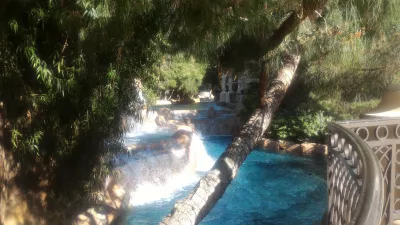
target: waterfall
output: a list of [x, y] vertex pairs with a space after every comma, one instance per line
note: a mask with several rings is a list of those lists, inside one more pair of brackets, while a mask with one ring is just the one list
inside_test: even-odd
[[[135, 206], [147, 204], [171, 199], [177, 191], [188, 185], [192, 184], [198, 181], [203, 173], [211, 168], [215, 161], [208, 155], [202, 140], [197, 134], [193, 134], [190, 148], [189, 163], [185, 159], [185, 149], [168, 149], [168, 153], [163, 154], [153, 155], [151, 150], [142, 152], [136, 156], [126, 157], [119, 157], [125, 162], [116, 168], [120, 173], [119, 181], [130, 194], [130, 205]], [[143, 132], [136, 132], [136, 134], [132, 133], [127, 134], [128, 138], [138, 138], [138, 134], [143, 136]], [[147, 134], [147, 136], [155, 136], [160, 135], [160, 131], [152, 134]]]
[[204, 144], [202, 140], [198, 134], [194, 134], [192, 138], [191, 146], [191, 150], [195, 149], [194, 150], [195, 158], [193, 161], [196, 165], [196, 171], [201, 172], [206, 172], [213, 166], [214, 162], [214, 161], [208, 154], [205, 148]]

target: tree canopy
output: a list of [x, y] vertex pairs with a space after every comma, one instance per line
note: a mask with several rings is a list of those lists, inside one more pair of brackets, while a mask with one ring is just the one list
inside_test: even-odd
[[205, 74], [205, 70], [206, 64], [201, 62], [196, 61], [193, 57], [189, 56], [189, 57], [179, 53], [175, 55], [164, 55], [161, 62], [159, 63], [155, 72], [158, 80], [157, 85], [158, 89], [162, 94], [166, 98], [167, 98], [174, 94], [179, 94], [181, 98], [185, 95], [192, 95], [196, 94], [199, 87], [202, 83], [203, 78]]
[[47, 209], [52, 208], [55, 214], [47, 213], [49, 218], [59, 220], [59, 212], [65, 219], [70, 217], [74, 210], [65, 210], [67, 205], [75, 205], [82, 201], [82, 189], [89, 193], [95, 188], [102, 187], [104, 178], [109, 172], [109, 156], [121, 150], [120, 138], [123, 133], [122, 118], [127, 115], [138, 118], [141, 107], [139, 103], [134, 78], [140, 78], [144, 81], [152, 79], [150, 67], [159, 59], [159, 50], [162, 46], [160, 35], [167, 29], [163, 15], [167, 10], [163, 2], [135, 1], [49, 1], [2, 1], [0, 13], [0, 100], [4, 105], [7, 120], [6, 129], [10, 132], [8, 142], [17, 162], [21, 167], [18, 174], [23, 182], [23, 188], [34, 190], [45, 179], [49, 184], [45, 189], [51, 194], [47, 201]]
[[[26, 1], [0, 0], [0, 98], [6, 113], [7, 147], [20, 167], [18, 174], [27, 190], [33, 190], [44, 180], [48, 181], [47, 191], [51, 192], [47, 208], [53, 208], [65, 218], [69, 218], [75, 211], [69, 206], [81, 203], [82, 186], [88, 194], [94, 189], [102, 187], [102, 181], [110, 171], [108, 158], [121, 149], [120, 139], [124, 131], [123, 116], [132, 116], [138, 118], [142, 108], [134, 80], [140, 78], [146, 89], [155, 91], [171, 89], [191, 93], [200, 85], [207, 66], [203, 63], [211, 61], [212, 66], [219, 64], [223, 67], [237, 67], [239, 71], [245, 69], [247, 65], [255, 65], [268, 71], [265, 76], [273, 76], [281, 67], [288, 53], [295, 51], [303, 54], [298, 70], [300, 83], [307, 94], [307, 100], [323, 101], [333, 99], [337, 102], [343, 101], [367, 100], [379, 96], [388, 84], [399, 78], [399, 29], [400, 15], [399, 0], [358, 0], [354, 1], [334, 0], [256, 0], [252, 1], [212, 0], [199, 1], [155, 0], [148, 1], [110, 0], [99, 1], [91, 0], [58, 1], [52, 0]], [[55, 212], [50, 217], [55, 220], [60, 219]]]

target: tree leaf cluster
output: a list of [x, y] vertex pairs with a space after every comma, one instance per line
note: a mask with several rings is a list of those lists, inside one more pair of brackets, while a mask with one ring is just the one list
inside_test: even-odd
[[206, 64], [201, 62], [196, 61], [194, 57], [187, 57], [182, 54], [178, 54], [174, 55], [164, 55], [163, 59], [158, 66], [158, 70], [155, 72], [159, 75], [158, 78], [158, 90], [161, 92], [167, 92], [173, 94], [172, 92], [178, 93], [182, 97], [186, 95], [192, 96], [197, 93], [198, 89], [202, 82], [203, 78], [205, 74]]

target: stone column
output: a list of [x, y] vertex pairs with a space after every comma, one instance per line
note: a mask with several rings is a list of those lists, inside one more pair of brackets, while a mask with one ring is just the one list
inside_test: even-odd
[[229, 92], [232, 93], [233, 93], [233, 75], [229, 76], [228, 80], [228, 84]]
[[240, 109], [239, 110], [243, 108], [243, 104], [242, 103], [243, 97], [242, 92], [244, 89], [244, 78], [245, 78], [244, 74], [238, 77], [238, 86], [236, 96], [236, 109]]
[[223, 74], [221, 77], [221, 87], [220, 100], [218, 101], [222, 102], [225, 102], [226, 90], [226, 74]]
[[242, 76], [239, 76], [237, 82], [237, 92], [236, 90], [237, 94], [241, 94], [242, 86]]
[[228, 78], [228, 87], [229, 91], [226, 95], [226, 101], [224, 102], [229, 103], [230, 103], [230, 94], [233, 93], [233, 74], [231, 74]]

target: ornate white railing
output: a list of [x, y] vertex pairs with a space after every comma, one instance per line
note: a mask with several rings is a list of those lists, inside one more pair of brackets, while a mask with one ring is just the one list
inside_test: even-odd
[[369, 145], [350, 129], [346, 128], [343, 124], [333, 123], [328, 126], [330, 134], [329, 137], [328, 176], [328, 212], [326, 222], [330, 225], [377, 225], [381, 224], [384, 205], [384, 183], [380, 164], [378, 159]]

